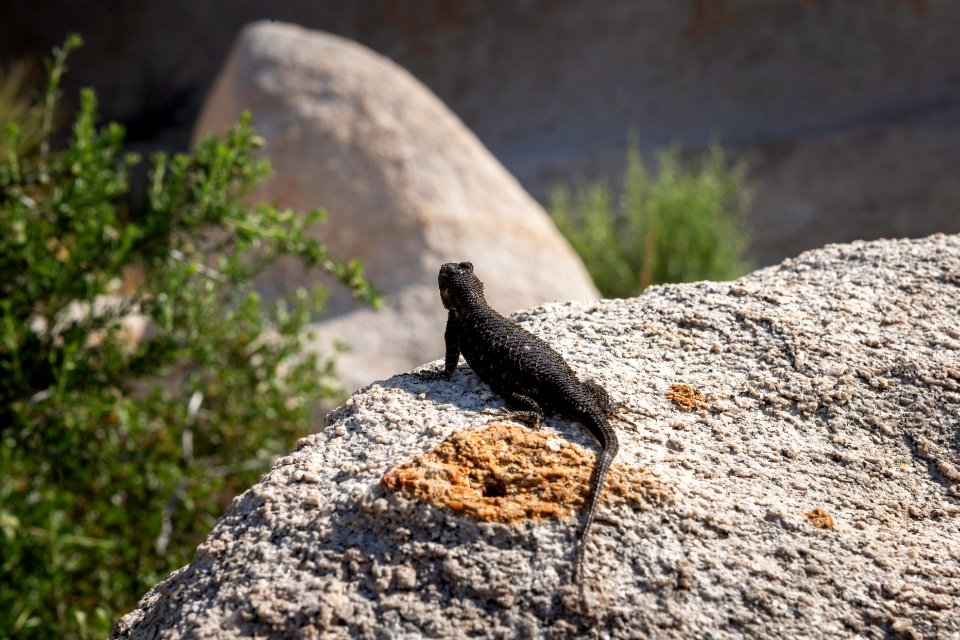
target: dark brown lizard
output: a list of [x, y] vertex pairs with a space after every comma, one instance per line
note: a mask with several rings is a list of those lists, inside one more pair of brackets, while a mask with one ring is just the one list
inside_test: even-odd
[[475, 274], [471, 262], [442, 264], [438, 278], [442, 304], [448, 311], [445, 335], [445, 365], [443, 370], [419, 373], [420, 377], [428, 379], [449, 379], [456, 368], [461, 354], [476, 374], [504, 398], [516, 417], [538, 428], [545, 414], [556, 414], [571, 418], [585, 425], [601, 447], [592, 478], [592, 489], [585, 522], [578, 536], [575, 564], [575, 580], [582, 582], [584, 558], [584, 541], [593, 522], [608, 470], [618, 450], [618, 438], [605, 416], [611, 405], [607, 392], [597, 383], [580, 381], [561, 355], [541, 339], [505, 318], [486, 303], [482, 283]]

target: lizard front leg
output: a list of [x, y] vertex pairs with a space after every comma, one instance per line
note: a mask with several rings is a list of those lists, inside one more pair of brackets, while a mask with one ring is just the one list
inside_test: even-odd
[[449, 380], [458, 365], [460, 352], [459, 347], [459, 324], [453, 312], [449, 311], [444, 337], [445, 341], [445, 364], [443, 370], [435, 371], [422, 371], [415, 374], [422, 379], [429, 380]]

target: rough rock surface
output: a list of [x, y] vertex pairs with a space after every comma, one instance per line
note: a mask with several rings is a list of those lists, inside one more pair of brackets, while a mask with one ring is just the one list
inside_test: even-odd
[[[352, 350], [338, 358], [340, 375], [349, 388], [402, 371], [442, 352], [443, 315], [435, 312], [437, 267], [440, 263], [468, 259], [488, 265], [485, 275], [491, 303], [507, 312], [548, 301], [597, 298], [597, 293], [582, 264], [544, 212], [471, 133], [430, 91], [398, 65], [352, 41], [288, 24], [261, 22], [245, 27], [215, 85], [197, 125], [197, 135], [221, 132], [250, 109], [258, 132], [267, 140], [266, 150], [275, 174], [256, 195], [278, 205], [302, 210], [321, 207], [329, 212], [329, 222], [315, 230], [337, 254], [361, 259], [371, 280], [389, 296], [390, 308], [383, 313], [354, 309], [346, 297], [332, 297], [329, 309], [339, 316], [319, 323], [316, 327], [324, 345], [342, 339]], [[261, 276], [258, 288], [269, 295], [287, 291], [316, 277], [284, 261]]]
[[[500, 428], [506, 419], [483, 414], [503, 404], [464, 364], [449, 382], [426, 382], [406, 373], [368, 386], [333, 413], [325, 430], [307, 438], [232, 506], [186, 566], [146, 594], [137, 609], [120, 620], [113, 637], [233, 637], [244, 635], [300, 637], [569, 637], [576, 632], [608, 637], [955, 637], [960, 631], [960, 307], [960, 236], [935, 235], [925, 239], [831, 245], [728, 283], [700, 283], [654, 287], [637, 299], [547, 305], [518, 315], [515, 319], [556, 346], [580, 374], [598, 380], [621, 403], [619, 464], [653, 500], [623, 499], [622, 487], [603, 503], [588, 549], [585, 592], [569, 585], [576, 523], [572, 518], [540, 512], [526, 519], [471, 516], [437, 500], [437, 492], [405, 490], [397, 475], [425, 467], [419, 477], [448, 483], [471, 465], [451, 459], [450, 445], [468, 429]], [[492, 513], [519, 495], [510, 478], [533, 478], [566, 449], [595, 448], [578, 424], [548, 418], [541, 445], [510, 464], [534, 473], [512, 473], [486, 493]]]

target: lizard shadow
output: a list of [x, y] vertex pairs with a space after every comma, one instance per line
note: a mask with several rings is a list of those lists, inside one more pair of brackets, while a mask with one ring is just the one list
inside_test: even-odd
[[451, 405], [461, 412], [487, 413], [502, 409], [504, 417], [508, 417], [511, 412], [503, 397], [493, 391], [491, 387], [480, 379], [468, 365], [460, 364], [448, 380], [428, 380], [409, 373], [399, 374], [375, 383], [381, 387], [394, 389], [409, 394], [413, 397], [439, 405]]
[[[484, 426], [497, 422], [509, 421], [531, 428], [530, 423], [517, 415], [518, 409], [509, 406], [504, 398], [497, 393], [466, 364], [461, 362], [449, 380], [427, 380], [410, 373], [399, 374], [373, 384], [381, 387], [394, 389], [409, 394], [420, 401], [433, 403], [439, 412], [444, 412], [443, 406], [451, 407], [456, 415], [460, 416], [464, 427]], [[574, 419], [547, 412], [540, 425], [550, 427], [566, 439], [582, 446], [593, 447], [595, 442]], [[340, 416], [335, 412], [326, 418], [328, 424]]]

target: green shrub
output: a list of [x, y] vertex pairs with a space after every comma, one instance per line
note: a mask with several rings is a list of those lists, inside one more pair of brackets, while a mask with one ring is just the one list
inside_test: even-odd
[[[358, 264], [334, 261], [323, 245], [306, 237], [305, 229], [322, 217], [318, 211], [301, 214], [262, 205], [252, 208], [240, 201], [269, 170], [256, 156], [259, 143], [246, 118], [222, 140], [206, 139], [190, 154], [157, 154], [152, 160], [143, 210], [128, 207], [130, 172], [139, 159], [122, 151], [123, 129], [114, 124], [99, 129], [95, 122], [95, 95], [85, 90], [66, 148], [51, 152], [49, 126], [67, 53], [80, 39], [71, 37], [49, 66], [50, 83], [40, 105], [43, 139], [23, 153], [17, 124], [8, 127], [0, 167], [0, 561], [0, 637], [102, 637], [151, 585], [185, 562], [235, 494], [251, 484], [311, 426], [314, 402], [337, 393], [332, 365], [301, 354], [303, 327], [318, 309], [319, 296], [301, 290], [289, 301], [266, 306], [251, 289], [252, 278], [280, 255], [294, 255], [351, 288], [358, 297], [377, 302]], [[130, 336], [130, 320], [144, 318], [148, 328], [138, 340]]]
[[555, 222], [582, 259], [600, 291], [607, 297], [627, 297], [637, 295], [650, 284], [708, 279], [722, 280], [736, 278], [750, 269], [745, 254], [749, 238], [744, 220], [749, 198], [742, 164], [729, 168], [718, 145], [713, 145], [688, 169], [681, 163], [679, 149], [674, 148], [659, 152], [657, 172], [653, 176], [647, 169], [635, 144], [629, 146], [621, 194], [615, 195], [605, 180], [579, 185], [573, 193], [563, 187], [555, 189], [550, 196], [549, 211]]
[[[27, 71], [26, 63], [17, 63], [6, 69], [0, 68], [0, 133], [6, 131], [10, 125], [15, 125], [19, 130], [16, 153], [26, 153], [39, 144], [43, 136], [43, 127], [42, 110], [37, 108], [25, 94]], [[8, 138], [0, 134], [0, 157], [7, 157], [11, 151], [7, 147]]]

